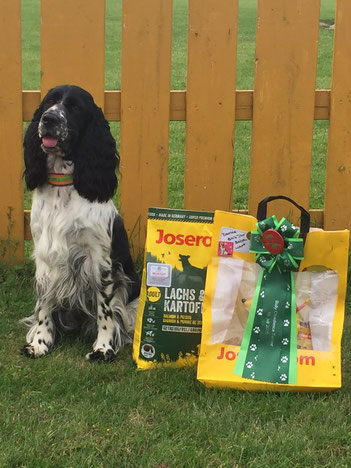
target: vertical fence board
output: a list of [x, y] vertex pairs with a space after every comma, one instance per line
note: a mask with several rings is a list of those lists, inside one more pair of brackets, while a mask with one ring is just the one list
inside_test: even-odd
[[120, 149], [121, 155], [120, 204], [126, 227], [134, 249], [134, 256], [144, 248], [147, 208], [151, 206], [167, 206], [170, 97], [171, 42], [172, 36], [172, 0], [128, 0], [123, 3], [121, 99], [121, 136]]
[[350, 0], [338, 0], [336, 13], [333, 71], [332, 78], [329, 136], [327, 166], [327, 178], [326, 185], [324, 227], [329, 230], [341, 229], [346, 228], [351, 229], [351, 110], [351, 44], [350, 40], [351, 6]]
[[42, 0], [41, 7], [41, 88], [43, 95], [52, 87], [63, 84], [74, 84], [82, 87], [91, 93], [99, 106], [103, 108], [104, 100], [104, 68], [105, 46], [105, 0]]
[[185, 195], [185, 207], [192, 209], [232, 209], [232, 188], [234, 153], [235, 101], [238, 2], [233, 0], [189, 0], [188, 58], [186, 124]]
[[[309, 205], [311, 160], [314, 114], [315, 85], [319, 23], [320, 0], [258, 0], [257, 17], [256, 58], [251, 162], [249, 200], [249, 212], [255, 215], [258, 201], [267, 196], [281, 194], [291, 197], [308, 209]], [[280, 216], [288, 214], [286, 203], [274, 202], [274, 213]], [[297, 223], [297, 214], [291, 212], [291, 219]]]
[[0, 184], [1, 188], [0, 207], [0, 261], [10, 259], [15, 256], [17, 262], [22, 262], [24, 255], [23, 185], [22, 178], [23, 165], [22, 160], [22, 78], [21, 47], [21, 21], [20, 0], [0, 0], [0, 156]]

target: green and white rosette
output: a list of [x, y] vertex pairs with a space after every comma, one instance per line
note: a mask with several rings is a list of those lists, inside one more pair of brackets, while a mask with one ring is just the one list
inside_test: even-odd
[[256, 253], [256, 261], [261, 267], [260, 273], [236, 364], [233, 372], [247, 379], [283, 384], [296, 384], [297, 376], [297, 342], [295, 289], [293, 274], [298, 268], [298, 261], [303, 259], [303, 241], [299, 236], [299, 229], [284, 218], [278, 223], [276, 216], [272, 216], [256, 224], [257, 231], [251, 231], [250, 244], [250, 252]]

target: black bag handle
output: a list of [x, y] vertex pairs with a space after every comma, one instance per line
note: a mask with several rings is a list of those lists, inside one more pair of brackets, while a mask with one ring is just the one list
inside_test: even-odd
[[298, 205], [295, 201], [288, 197], [281, 195], [271, 196], [267, 197], [260, 202], [259, 201], [257, 212], [257, 217], [258, 221], [264, 220], [267, 216], [267, 204], [272, 201], [281, 199], [287, 201], [291, 203], [300, 210], [301, 216], [300, 229], [300, 233], [303, 237], [305, 235], [309, 232], [310, 226], [310, 216], [309, 212], [305, 210], [302, 206]]

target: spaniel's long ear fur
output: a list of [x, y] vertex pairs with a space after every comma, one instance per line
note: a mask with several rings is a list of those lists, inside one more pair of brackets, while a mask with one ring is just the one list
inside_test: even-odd
[[38, 134], [38, 127], [41, 116], [43, 112], [43, 104], [38, 108], [35, 112], [32, 120], [26, 132], [24, 139], [24, 155], [25, 169], [24, 174], [27, 187], [30, 191], [42, 185], [47, 181], [47, 171], [46, 156], [41, 147], [41, 141]]
[[117, 178], [115, 172], [119, 162], [119, 158], [116, 147], [115, 141], [111, 134], [109, 124], [105, 119], [101, 109], [94, 104], [93, 116], [80, 140], [76, 146], [76, 152], [74, 156], [74, 173], [73, 180], [74, 186], [80, 195], [90, 201], [95, 201], [104, 202], [109, 200], [113, 195], [117, 187]]

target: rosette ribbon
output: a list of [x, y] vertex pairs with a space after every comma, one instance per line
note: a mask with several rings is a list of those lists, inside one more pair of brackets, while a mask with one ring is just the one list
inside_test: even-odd
[[293, 272], [298, 269], [298, 261], [303, 259], [304, 253], [303, 239], [299, 238], [299, 229], [283, 217], [279, 223], [274, 215], [257, 223], [257, 231], [251, 231], [250, 242], [250, 252], [256, 253], [256, 261], [261, 267], [254, 296], [250, 310], [240, 350], [234, 370], [234, 373], [248, 379], [284, 384], [296, 384], [297, 374], [297, 348], [296, 305], [295, 290]]

